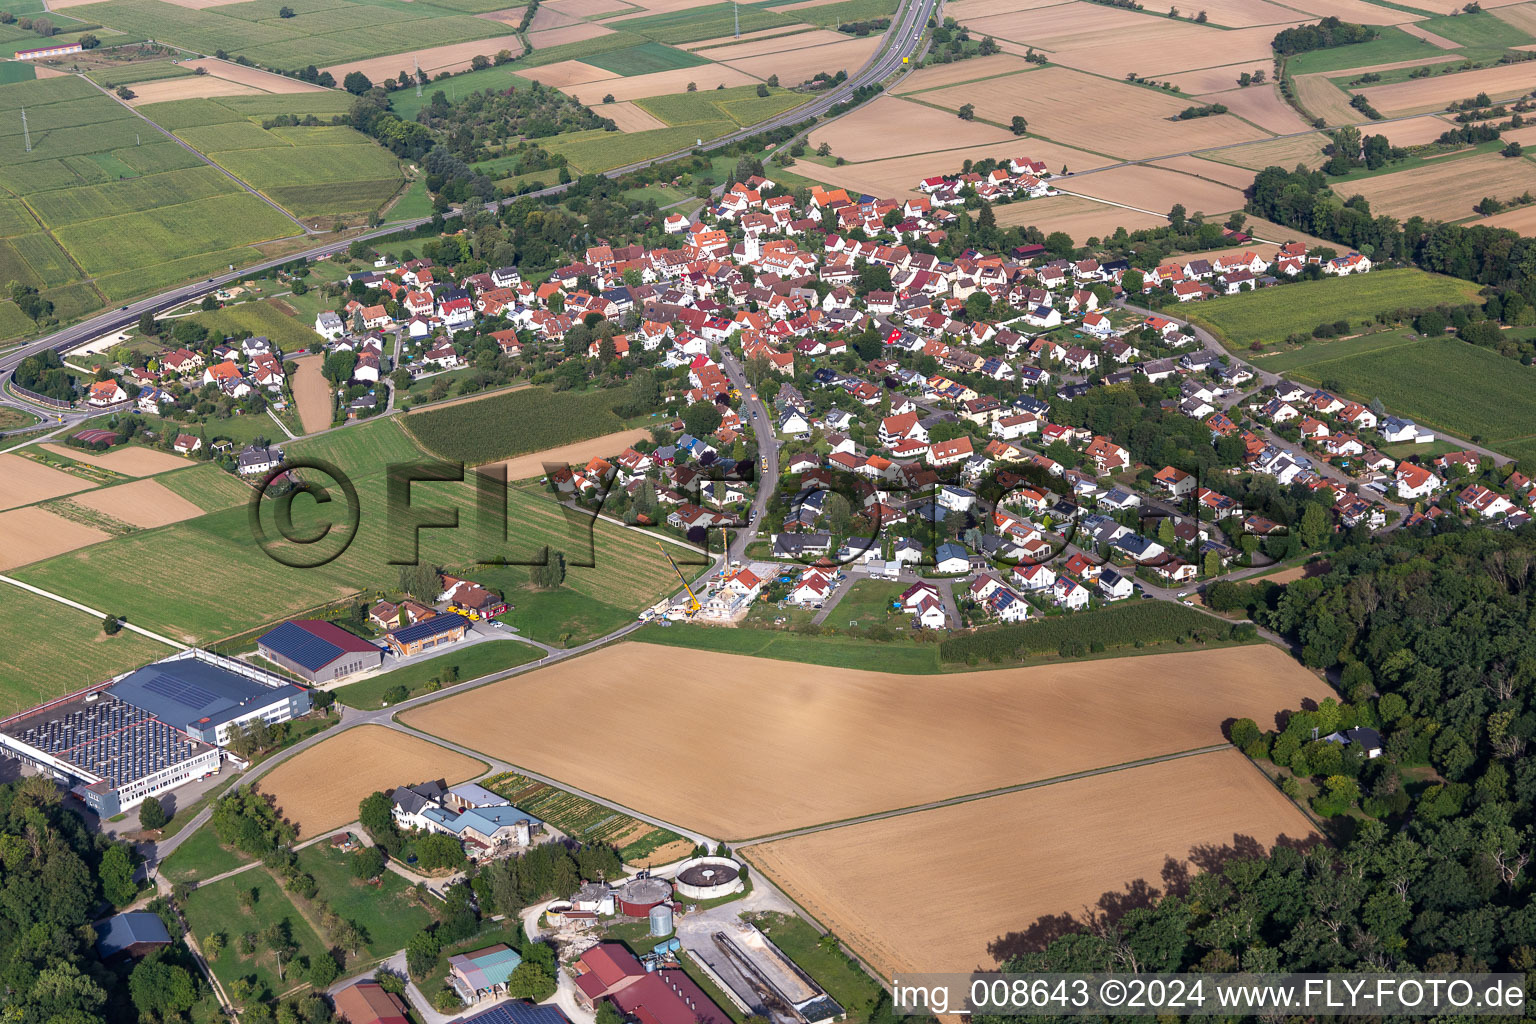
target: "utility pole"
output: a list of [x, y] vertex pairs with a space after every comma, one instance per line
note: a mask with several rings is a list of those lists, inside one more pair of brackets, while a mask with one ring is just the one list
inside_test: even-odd
[[23, 127], [25, 150], [29, 154], [32, 150], [30, 135], [24, 108], [20, 112]]

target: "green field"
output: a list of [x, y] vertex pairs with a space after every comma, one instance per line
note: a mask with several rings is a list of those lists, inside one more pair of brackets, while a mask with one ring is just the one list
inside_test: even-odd
[[422, 108], [429, 104], [434, 93], [440, 91], [451, 98], [461, 98], [485, 89], [502, 90], [511, 87], [525, 87], [526, 80], [518, 78], [512, 71], [512, 65], [503, 65], [454, 75], [442, 82], [433, 82], [423, 88], [423, 95], [418, 97], [412, 89], [399, 90], [390, 94], [391, 108], [402, 119], [413, 120]]
[[1473, 13], [1463, 13], [1432, 18], [1416, 23], [1419, 27], [1468, 47], [1501, 49], [1531, 44], [1536, 41], [1529, 34], [1485, 11]]
[[579, 393], [553, 392], [541, 387], [522, 388], [436, 410], [412, 413], [404, 419], [407, 430], [427, 449], [440, 457], [470, 464], [485, 463], [581, 441], [623, 429], [624, 422], [613, 410], [630, 399], [627, 388]]
[[300, 231], [293, 222], [254, 196], [240, 192], [62, 227], [54, 234], [89, 274], [106, 275], [138, 266], [147, 266], [202, 254], [211, 249], [227, 249], [234, 243], [248, 243], [292, 236]]
[[[256, 868], [213, 885], [193, 890], [182, 907], [191, 932], [200, 943], [212, 934], [222, 934], [226, 939], [224, 952], [210, 967], [226, 990], [236, 978], [251, 978], [257, 996], [274, 996], [302, 984], [304, 964], [327, 953], [321, 940], [270, 875], [264, 869]], [[260, 935], [267, 927], [285, 921], [300, 952], [288, 966], [286, 980], [279, 980], [272, 952], [258, 939], [254, 955], [242, 954], [238, 948], [241, 935], [250, 931]], [[257, 891], [256, 901], [249, 911], [240, 905], [239, 893], [252, 889]]]
[[431, 925], [437, 917], [411, 891], [414, 887], [401, 876], [387, 870], [380, 875], [380, 885], [368, 885], [353, 877], [351, 858], [355, 855], [333, 849], [326, 840], [306, 848], [298, 854], [299, 866], [314, 877], [319, 887], [319, 897], [327, 901], [340, 916], [358, 926], [364, 934], [366, 951], [373, 957], [382, 959], [403, 948], [416, 932]]
[[845, 637], [805, 636], [774, 629], [726, 629], [678, 623], [668, 627], [649, 625], [630, 635], [629, 639], [655, 644], [753, 656], [800, 663], [865, 669], [878, 664], [881, 671], [911, 675], [934, 674], [944, 671], [940, 663], [938, 644], [904, 640], [881, 642]]
[[107, 184], [78, 187], [37, 194], [29, 200], [33, 208], [46, 224], [56, 227], [160, 208], [190, 201], [235, 193], [239, 188], [214, 167], [200, 166], [144, 176]]
[[36, 76], [35, 68], [30, 64], [26, 62], [12, 60], [0, 62], [0, 84], [6, 84], [24, 81], [34, 80]]
[[536, 660], [543, 652], [537, 647], [509, 639], [504, 641], [483, 642], [425, 661], [420, 662], [337, 688], [334, 692], [338, 701], [350, 707], [366, 710], [383, 708], [383, 693], [396, 686], [405, 686], [411, 697], [425, 693], [427, 684], [451, 669], [457, 669], [457, 681], [466, 681]]
[[1324, 72], [1445, 55], [1446, 51], [1425, 40], [1391, 26], [1378, 26], [1380, 37], [1372, 41], [1316, 50], [1286, 58], [1286, 70], [1291, 76]]
[[1357, 324], [1380, 312], [1474, 302], [1479, 286], [1469, 282], [1413, 269], [1400, 269], [1308, 282], [1281, 285], [1235, 296], [1224, 296], [1202, 302], [1184, 314], [1192, 322], [1209, 329], [1232, 348], [1245, 348], [1253, 341], [1278, 342], [1295, 333], [1309, 334], [1316, 325], [1345, 319]]
[[1311, 382], [1334, 381], [1344, 392], [1364, 402], [1379, 398], [1389, 410], [1431, 427], [1439, 427], [1464, 437], [1480, 436], [1497, 449], [1499, 441], [1528, 438], [1536, 434], [1536, 370], [1488, 349], [1469, 345], [1453, 338], [1423, 340], [1419, 342], [1310, 364], [1292, 375]]
[[[187, 470], [164, 474], [156, 478], [161, 485], [192, 502], [207, 512], [217, 511], [243, 504], [248, 501], [253, 492], [250, 487], [211, 462]], [[207, 425], [209, 437], [217, 436], [221, 431], [221, 425], [215, 422]]]
[[226, 338], [237, 339], [252, 336], [266, 336], [286, 354], [317, 344], [319, 339], [310, 325], [286, 314], [277, 308], [270, 299], [253, 302], [243, 302], [210, 312], [199, 313], [192, 319], [214, 331], [222, 333]]
[[296, 11], [296, 17], [281, 19], [273, 6], [262, 2], [194, 10], [156, 0], [113, 0], [72, 9], [71, 15], [134, 34], [209, 54], [222, 49], [269, 67], [292, 70], [311, 64], [322, 66], [397, 53], [407, 46], [420, 49], [508, 34], [506, 25], [470, 15], [478, 12], [472, 2], [468, 13], [429, 3], [355, 2], [340, 0], [320, 6], [287, 4]]
[[700, 65], [709, 63], [707, 58], [654, 41], [647, 41], [637, 45], [596, 55], [585, 63], [611, 71], [623, 76], [630, 76]]
[[739, 126], [753, 124], [807, 102], [807, 96], [786, 90], [772, 89], [768, 97], [759, 97], [753, 85], [727, 89], [656, 96], [636, 100], [635, 104], [671, 126], [708, 125], [728, 120]]
[[99, 619], [7, 584], [0, 584], [0, 717], [18, 713], [42, 701], [102, 681], [174, 652], [169, 647], [127, 630], [106, 637]]
[[101, 69], [87, 73], [85, 77], [99, 84], [110, 87], [181, 77], [188, 77], [194, 74], [191, 68], [165, 60], [128, 63], [121, 67]]
[[[410, 558], [409, 533], [399, 534], [389, 527], [386, 476], [388, 465], [421, 460], [422, 453], [401, 428], [396, 416], [290, 445], [288, 455], [324, 459], [345, 472], [359, 491], [359, 527], [351, 546], [321, 569], [292, 568], [266, 555], [253, 537], [245, 503], [162, 528], [139, 531], [14, 571], [23, 580], [95, 606], [117, 609], [147, 627], [203, 643], [234, 636], [339, 599], [396, 588], [399, 576], [392, 559]], [[548, 494], [513, 488], [509, 499], [508, 542], [487, 540], [477, 527], [473, 484], [417, 484], [412, 491], [416, 505], [459, 508], [463, 526], [456, 530], [426, 529], [420, 535], [420, 560], [491, 580], [490, 567], [474, 565], [481, 558], [533, 561], [547, 548], [568, 553], [566, 580], [558, 590], [507, 593], [517, 606], [512, 617], [527, 616], [532, 626], [547, 620], [539, 607], [562, 602], [606, 616], [621, 608], [630, 618], [678, 585], [652, 537], [584, 518], [571, 522]], [[293, 503], [294, 529], [304, 535], [326, 522], [346, 522], [340, 496], [330, 507], [304, 500]], [[197, 564], [199, 572], [180, 575], [176, 587], [147, 590], [143, 584], [144, 565]], [[497, 580], [526, 581], [527, 568], [496, 568]], [[269, 508], [262, 517], [269, 536], [277, 536]]]
[[[535, 67], [572, 59], [584, 61], [596, 54], [630, 47], [646, 42], [646, 37], [630, 31], [624, 26], [609, 34], [574, 42], [539, 48], [521, 56], [509, 66], [515, 71], [518, 67]], [[452, 88], [453, 78], [445, 84]]]
[[636, 18], [627, 18], [622, 24], [625, 31], [638, 33], [664, 43], [684, 43], [732, 35], [736, 28], [736, 18], [739, 12], [739, 30], [744, 33], [795, 25], [796, 19], [760, 6], [736, 5], [731, 2], [708, 5]]
[[825, 28], [832, 28], [849, 22], [868, 21], [894, 16], [897, 5], [896, 0], [844, 0], [844, 2], [799, 9], [792, 13], [801, 19]]
[[159, 867], [159, 872], [173, 882], [207, 880], [251, 862], [251, 857], [221, 842], [215, 829], [206, 823], [183, 842]]
[[[602, 129], [570, 133], [541, 140], [543, 147], [552, 153], [563, 154], [574, 168], [583, 173], [597, 173], [675, 152], [693, 148], [700, 141], [709, 141], [736, 130], [737, 126], [733, 121], [722, 120], [630, 133], [607, 132]], [[546, 180], [553, 176], [545, 173]]]
[[1400, 345], [1417, 343], [1418, 338], [1409, 338], [1409, 331], [1395, 330], [1363, 335], [1340, 340], [1314, 340], [1300, 347], [1271, 354], [1264, 354], [1251, 357], [1253, 364], [1261, 369], [1276, 373], [1284, 373], [1317, 363], [1359, 354], [1389, 349]]

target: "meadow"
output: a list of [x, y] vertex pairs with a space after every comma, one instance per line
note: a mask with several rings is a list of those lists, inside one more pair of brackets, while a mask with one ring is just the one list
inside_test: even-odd
[[1447, 53], [1427, 41], [1392, 26], [1377, 26], [1380, 35], [1376, 39], [1366, 42], [1316, 50], [1286, 58], [1286, 69], [1289, 74], [1296, 76], [1369, 66], [1442, 55]]
[[254, 336], [267, 336], [287, 356], [301, 349], [316, 345], [320, 342], [310, 325], [283, 312], [270, 300], [261, 300], [253, 302], [243, 302], [214, 311], [198, 313], [193, 320], [232, 339]]
[[1309, 282], [1280, 285], [1248, 293], [1206, 300], [1185, 314], [1190, 321], [1208, 329], [1231, 348], [1246, 347], [1253, 342], [1278, 342], [1295, 333], [1309, 334], [1316, 325], [1345, 319], [1355, 323], [1372, 317], [1379, 312], [1432, 307], [1439, 304], [1458, 304], [1473, 301], [1478, 291], [1476, 284], [1415, 269], [1401, 269]]
[[412, 413], [404, 418], [405, 429], [428, 451], [445, 459], [473, 465], [540, 451], [616, 431], [625, 425], [614, 409], [629, 401], [628, 388], [577, 393], [556, 393], [540, 386], [513, 390], [473, 401]]
[[807, 96], [786, 90], [772, 89], [768, 97], [760, 97], [752, 85], [721, 90], [663, 95], [635, 100], [635, 105], [670, 125], [714, 124], [723, 121], [733, 122], [735, 126], [743, 126], [761, 121], [807, 102]]
[[[189, 928], [200, 943], [216, 933], [225, 936], [225, 950], [210, 966], [213, 973], [226, 989], [238, 978], [251, 978], [257, 997], [277, 995], [302, 983], [303, 965], [328, 953], [325, 945], [266, 870], [257, 867], [220, 882], [193, 890], [182, 905]], [[275, 924], [287, 926], [299, 952], [285, 972], [287, 978], [280, 980], [273, 955], [263, 942], [257, 942], [254, 954], [241, 953], [237, 939], [249, 932], [258, 934]], [[248, 910], [241, 903], [241, 892], [256, 891], [256, 900]]]
[[654, 41], [647, 41], [637, 45], [598, 54], [584, 62], [626, 77], [693, 66], [709, 63], [708, 58]]
[[1379, 399], [1392, 411], [1431, 427], [1441, 428], [1469, 438], [1480, 438], [1497, 447], [1499, 441], [1536, 436], [1536, 370], [1488, 349], [1470, 345], [1453, 338], [1438, 338], [1312, 363], [1292, 372], [1292, 376], [1319, 384], [1325, 381], [1363, 402]]
[[416, 932], [431, 925], [437, 919], [431, 910], [413, 897], [411, 883], [393, 871], [383, 871], [378, 885], [370, 885], [354, 878], [351, 860], [355, 854], [333, 849], [328, 842], [320, 842], [298, 853], [299, 867], [314, 877], [319, 887], [319, 894], [338, 915], [359, 927], [365, 936], [365, 949], [371, 957], [384, 958], [403, 948]]

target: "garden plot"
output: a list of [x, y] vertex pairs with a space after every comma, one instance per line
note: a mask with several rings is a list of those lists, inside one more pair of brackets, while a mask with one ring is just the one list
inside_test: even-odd
[[[996, 143], [999, 153], [1023, 145], [1008, 131], [985, 123], [962, 121], [952, 114], [893, 96], [883, 96], [838, 119], [818, 127], [809, 134], [808, 143], [814, 149], [825, 143], [830, 146], [832, 154], [854, 163], [903, 156], [939, 148], [971, 147]], [[914, 187], [920, 178], [904, 184], [906, 188]]]

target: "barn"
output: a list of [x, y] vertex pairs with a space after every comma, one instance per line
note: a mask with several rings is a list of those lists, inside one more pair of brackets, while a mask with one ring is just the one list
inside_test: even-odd
[[321, 684], [361, 672], [378, 668], [382, 662], [383, 651], [377, 646], [325, 620], [288, 620], [257, 639], [257, 647], [262, 656], [314, 684]]

